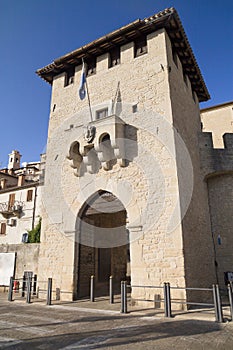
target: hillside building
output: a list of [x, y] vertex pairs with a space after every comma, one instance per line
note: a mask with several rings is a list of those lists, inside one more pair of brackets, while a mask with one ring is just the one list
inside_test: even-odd
[[0, 272], [0, 286], [2, 283], [2, 277], [5, 281], [4, 271], [8, 268], [4, 265], [9, 262], [5, 257], [6, 253], [11, 253], [15, 254], [15, 259], [14, 270], [15, 276], [22, 277], [24, 272], [30, 270], [36, 273], [38, 268], [38, 263], [39, 245], [26, 244], [28, 241], [28, 232], [36, 227], [41, 217], [41, 188], [43, 184], [44, 161], [45, 157], [43, 154], [41, 161], [21, 164], [21, 156], [18, 151], [14, 150], [9, 155], [8, 168], [0, 169]]

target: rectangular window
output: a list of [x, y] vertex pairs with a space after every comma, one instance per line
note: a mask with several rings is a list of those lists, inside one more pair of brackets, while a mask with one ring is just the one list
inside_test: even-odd
[[96, 111], [96, 118], [97, 120], [102, 119], [108, 116], [108, 108], [106, 108]]
[[28, 241], [28, 233], [23, 233], [22, 236], [22, 243], [27, 243]]
[[1, 234], [5, 235], [6, 233], [6, 223], [1, 223], [0, 231], [0, 235]]
[[15, 202], [15, 193], [13, 193], [9, 195], [9, 201], [8, 205], [9, 209], [12, 208]]
[[95, 74], [96, 74], [96, 58], [91, 59], [93, 60], [88, 60], [87, 63], [87, 76], [89, 76]]
[[134, 43], [134, 57], [137, 57], [147, 53], [148, 52], [147, 49], [147, 41], [146, 37], [141, 37], [137, 39]]
[[32, 201], [33, 197], [33, 190], [28, 190], [27, 193], [27, 202], [28, 202]]
[[135, 113], [139, 110], [138, 109], [137, 104], [136, 104], [132, 106], [132, 112]]
[[116, 47], [109, 51], [110, 57], [109, 68], [113, 67], [120, 64], [120, 47]]
[[64, 86], [65, 87], [69, 85], [73, 84], [74, 80], [75, 71], [75, 67], [74, 67], [70, 68], [70, 69], [66, 71]]

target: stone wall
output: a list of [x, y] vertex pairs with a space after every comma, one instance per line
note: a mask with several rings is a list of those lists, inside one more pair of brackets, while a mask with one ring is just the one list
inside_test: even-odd
[[[186, 286], [195, 287], [208, 287], [216, 282], [214, 271], [214, 255], [211, 237], [211, 231], [209, 215], [207, 187], [202, 175], [200, 168], [201, 162], [199, 152], [199, 140], [198, 136], [201, 131], [201, 125], [199, 107], [198, 101], [195, 93], [192, 89], [188, 76], [184, 76], [182, 66], [177, 56], [177, 66], [173, 59], [172, 47], [168, 38], [167, 43], [168, 62], [171, 68], [169, 76], [171, 105], [172, 106], [173, 124], [177, 134], [176, 144], [177, 169], [179, 181], [179, 196], [182, 221], [182, 235], [185, 271], [185, 276]], [[188, 167], [185, 161], [187, 154], [181, 152], [178, 140], [178, 135], [183, 140], [187, 148], [187, 152], [190, 157], [193, 176], [192, 182], [188, 173]], [[188, 188], [192, 188], [192, 193], [188, 210], [185, 205], [189, 199], [187, 198]]]
[[223, 135], [223, 142], [224, 148], [214, 148], [213, 137], [211, 132], [200, 133], [199, 139], [201, 162], [201, 171], [207, 185], [208, 189], [209, 208], [211, 225], [211, 229], [212, 245], [214, 250], [215, 268], [216, 278], [221, 287], [225, 288], [224, 272], [233, 270], [232, 255], [232, 206], [233, 170], [233, 133], [227, 133]]
[[[87, 77], [93, 119], [97, 110], [108, 108], [109, 118], [95, 122], [98, 138], [102, 137], [102, 128], [114, 134], [113, 155], [117, 153], [117, 130], [116, 123], [121, 123], [122, 139], [121, 146], [124, 152], [125, 162], [113, 161], [107, 171], [104, 167], [98, 139], [94, 148], [83, 141], [83, 129], [90, 121], [90, 116], [87, 99], [80, 101], [77, 93], [80, 81], [81, 66], [76, 67], [74, 83], [64, 87], [65, 73], [55, 77], [53, 83], [43, 203], [44, 209], [39, 267], [39, 274], [41, 278], [53, 277], [54, 287], [68, 292], [64, 298], [77, 296], [78, 277], [87, 290], [89, 284], [88, 275], [96, 272], [92, 262], [96, 259], [95, 251], [89, 247], [79, 249], [80, 228], [75, 225], [85, 202], [90, 201], [91, 197], [99, 191], [107, 191], [113, 194], [121, 201], [127, 213], [127, 226], [130, 238], [131, 280], [133, 285], [151, 285], [162, 286], [164, 281], [169, 281], [171, 285], [185, 287], [207, 287], [216, 282], [214, 249], [212, 238], [208, 199], [208, 187], [206, 182], [203, 159], [209, 162], [213, 162], [213, 154], [205, 148], [199, 153], [201, 124], [198, 100], [187, 76], [183, 76], [183, 70], [178, 57], [175, 64], [171, 43], [165, 31], [161, 29], [155, 33], [148, 35], [148, 53], [134, 59], [134, 44], [130, 43], [121, 47], [121, 63], [109, 69], [109, 55], [105, 54], [97, 58], [96, 74]], [[160, 290], [141, 289], [134, 287], [132, 291], [132, 298], [154, 299], [154, 294], [162, 294]], [[80, 266], [81, 255], [90, 258], [91, 263]], [[173, 292], [173, 297], [186, 298], [186, 293], [182, 291]], [[74, 145], [82, 147], [82, 153], [74, 154]], [[81, 170], [77, 172], [77, 163], [82, 161]], [[92, 156], [86, 157], [91, 148]], [[95, 160], [98, 167], [91, 166]]]
[[0, 252], [3, 253], [16, 252], [15, 278], [22, 278], [24, 273], [24, 271], [32, 271], [34, 275], [35, 274], [38, 274], [38, 261], [40, 249], [40, 244], [31, 243], [33, 244], [26, 243], [28, 244], [1, 244], [0, 247]]
[[216, 269], [218, 276], [218, 280], [220, 287], [225, 288], [224, 272], [229, 271], [233, 271], [233, 260], [232, 237], [233, 217], [232, 213], [233, 203], [233, 174], [226, 173], [215, 176], [209, 177], [207, 180], [208, 184], [211, 221], [213, 241], [215, 248], [216, 255], [215, 256], [216, 262], [217, 264]]
[[[126, 147], [127, 166], [121, 167], [117, 164], [109, 171], [100, 170], [95, 174], [85, 175], [79, 178], [75, 177], [66, 156], [72, 143], [82, 137], [82, 127], [90, 121], [86, 100], [80, 101], [77, 96], [81, 67], [77, 67], [73, 85], [64, 87], [64, 73], [54, 79], [51, 106], [45, 182], [45, 192], [54, 194], [52, 199], [46, 198], [46, 210], [49, 211], [48, 218], [44, 220], [39, 271], [53, 275], [55, 286], [72, 290], [73, 272], [75, 257], [72, 250], [72, 239], [75, 235], [74, 228], [77, 215], [84, 202], [96, 191], [100, 189], [113, 193], [125, 206], [127, 213], [128, 228], [130, 232], [131, 278], [133, 284], [160, 285], [167, 279], [174, 285], [185, 285], [180, 213], [175, 210], [178, 197], [178, 186], [174, 148], [174, 131], [171, 126], [172, 114], [168, 80], [169, 70], [166, 52], [166, 35], [164, 30], [148, 35], [148, 53], [140, 57], [134, 58], [133, 42], [121, 47], [121, 65], [108, 69], [108, 55], [100, 56], [97, 61], [97, 74], [87, 78], [91, 102], [94, 107], [103, 106], [103, 101], [107, 105], [114, 98], [119, 81], [120, 96], [115, 113], [130, 127], [125, 128], [125, 137], [133, 143]], [[178, 225], [172, 232], [168, 232], [168, 226], [172, 216]], [[132, 293], [135, 297], [142, 292], [135, 288]], [[138, 106], [135, 114], [131, 109], [134, 105]], [[155, 291], [145, 291], [147, 297]]]
[[223, 135], [223, 140], [224, 148], [218, 149], [214, 148], [212, 134], [211, 132], [207, 132], [203, 133], [200, 133], [199, 138], [200, 155], [201, 163], [201, 167], [200, 165], [202, 175], [204, 178], [210, 176], [214, 174], [229, 172], [233, 172], [233, 133], [227, 133]]

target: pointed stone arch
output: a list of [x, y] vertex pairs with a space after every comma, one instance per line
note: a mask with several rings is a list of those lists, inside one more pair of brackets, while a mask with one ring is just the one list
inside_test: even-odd
[[121, 280], [130, 278], [129, 272], [130, 270], [129, 236], [126, 226], [127, 220], [127, 212], [122, 202], [111, 192], [104, 190], [99, 190], [90, 196], [83, 204], [78, 213], [76, 223], [75, 263], [75, 279], [75, 289], [74, 293], [75, 297], [85, 297], [89, 296], [89, 285], [91, 275], [95, 275], [96, 295], [106, 295], [108, 291], [109, 276], [113, 275], [116, 289], [119, 289]]

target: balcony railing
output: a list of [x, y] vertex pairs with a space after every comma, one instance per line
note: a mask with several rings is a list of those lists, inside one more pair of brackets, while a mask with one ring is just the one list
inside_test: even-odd
[[25, 204], [21, 201], [14, 201], [14, 203], [13, 204], [8, 202], [4, 202], [0, 203], [0, 213], [6, 218], [13, 216], [21, 217], [19, 216], [21, 215], [24, 205]]

